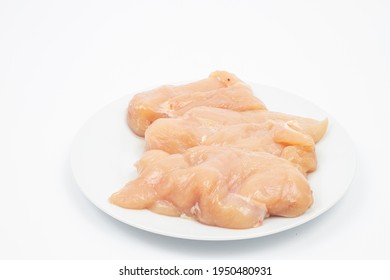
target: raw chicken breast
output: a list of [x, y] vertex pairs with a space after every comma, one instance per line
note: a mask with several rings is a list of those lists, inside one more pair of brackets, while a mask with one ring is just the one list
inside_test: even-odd
[[242, 82], [233, 74], [223, 71], [217, 71], [210, 74], [209, 78], [185, 85], [177, 86], [164, 86], [145, 92], [135, 95], [128, 105], [128, 123], [131, 129], [139, 136], [143, 136], [147, 127], [157, 119], [179, 116], [192, 108], [203, 105], [206, 106], [222, 108], [238, 111], [265, 109], [264, 104], [252, 94], [251, 88]]
[[156, 121], [145, 131], [146, 149], [159, 149], [171, 153], [181, 153], [192, 147], [200, 145], [215, 145], [239, 148], [251, 151], [261, 151], [270, 153], [276, 156], [282, 157], [292, 162], [304, 174], [314, 171], [317, 165], [315, 150], [315, 143], [312, 135], [319, 139], [322, 135], [311, 133], [322, 130], [324, 124], [318, 121], [266, 111], [234, 112], [222, 109], [201, 107], [191, 110], [182, 117], [173, 119], [160, 119]]
[[121, 190], [111, 196], [110, 201], [121, 207], [133, 209], [148, 209], [161, 214], [174, 216], [185, 215], [193, 218], [204, 224], [228, 228], [234, 228], [241, 229], [259, 226], [265, 218], [271, 215], [289, 217], [294, 217], [302, 214], [311, 206], [313, 199], [309, 185], [304, 175], [300, 172], [287, 160], [262, 152], [251, 152], [240, 149], [214, 146], [198, 146], [189, 149], [181, 154], [175, 154], [171, 155], [161, 150], [153, 150], [147, 151], [137, 164], [139, 174], [138, 178], [130, 182]]

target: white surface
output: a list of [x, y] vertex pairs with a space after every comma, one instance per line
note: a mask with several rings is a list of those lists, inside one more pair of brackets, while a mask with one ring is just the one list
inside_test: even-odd
[[[390, 41], [390, 4], [385, 1], [323, 1], [315, 3], [307, 1], [122, 1], [0, 1], [0, 111], [1, 136], [0, 155], [0, 257], [5, 259], [16, 258], [106, 258], [182, 259], [201, 258], [257, 259], [390, 258], [390, 218], [390, 190], [388, 176], [389, 143]], [[232, 242], [208, 242], [181, 240], [157, 235], [136, 229], [115, 220], [98, 210], [80, 192], [71, 173], [69, 155], [74, 136], [84, 122], [106, 104], [128, 93], [156, 84], [202, 77], [216, 69], [224, 69], [236, 73], [242, 78], [288, 90], [318, 105], [340, 122], [355, 142], [358, 160], [356, 177], [343, 199], [331, 210], [305, 225], [268, 237]]]
[[108, 198], [130, 181], [138, 177], [134, 165], [144, 152], [145, 141], [133, 133], [128, 126], [126, 120], [127, 106], [133, 95], [129, 94], [106, 106], [89, 119], [77, 134], [71, 150], [71, 167], [77, 183], [87, 198], [105, 213], [131, 226], [167, 236], [198, 240], [233, 240], [246, 239], [274, 234], [303, 224], [319, 216], [335, 204], [347, 190], [353, 178], [356, 166], [356, 159], [354, 144], [343, 128], [325, 112], [318, 107], [296, 95], [281, 90], [251, 83], [254, 94], [264, 102], [269, 110], [309, 117], [321, 120], [328, 118], [329, 126], [326, 134], [316, 146], [317, 159], [319, 163], [317, 171], [309, 175], [309, 181], [313, 191], [314, 203], [304, 215], [294, 218], [273, 217], [265, 220], [262, 226], [255, 228], [243, 230], [236, 230], [207, 226], [188, 219], [158, 215], [146, 210], [136, 210], [124, 209], [109, 203]]

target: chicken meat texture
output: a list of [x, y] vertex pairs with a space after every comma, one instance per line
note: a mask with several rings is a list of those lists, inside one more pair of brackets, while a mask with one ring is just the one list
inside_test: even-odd
[[289, 160], [304, 174], [314, 171], [317, 165], [315, 149], [315, 142], [320, 140], [326, 131], [327, 120], [321, 121], [273, 112], [260, 110], [241, 112], [236, 112], [217, 108], [203, 107], [198, 107], [189, 111], [181, 117], [172, 119], [158, 119], [145, 131], [146, 149], [160, 149], [172, 154], [181, 153], [192, 147], [202, 145], [214, 145], [239, 148], [246, 150], [266, 152]]
[[147, 151], [136, 164], [139, 176], [109, 198], [111, 202], [121, 207], [132, 209], [148, 209], [157, 213], [172, 216], [188, 216], [204, 224], [228, 228], [242, 229], [255, 227], [261, 225], [264, 219], [271, 216], [295, 217], [304, 213], [312, 204], [313, 198], [306, 175], [316, 169], [315, 145], [323, 136], [327, 129], [327, 120], [320, 121], [286, 114], [268, 111], [262, 101], [254, 96], [250, 87], [229, 72], [215, 71], [206, 79], [180, 86], [164, 86], [135, 95], [129, 104], [127, 117], [130, 128], [139, 136], [145, 136]]
[[216, 146], [197, 146], [187, 150], [180, 154], [170, 154], [161, 150], [151, 150], [146, 152], [136, 165], [140, 177], [128, 183], [123, 189], [111, 196], [110, 201], [118, 206], [131, 209], [149, 209], [156, 213], [173, 216], [187, 215], [204, 224], [228, 228], [242, 229], [255, 227], [261, 225], [264, 219], [269, 216], [296, 217], [305, 212], [312, 204], [312, 192], [305, 176], [295, 168], [291, 162], [264, 152], [245, 151], [241, 149]]
[[223, 71], [216, 71], [210, 74], [208, 78], [195, 82], [178, 86], [165, 85], [149, 91], [140, 93], [135, 95], [130, 102], [128, 108], [127, 120], [130, 127], [136, 135], [143, 136], [148, 126], [156, 120], [160, 118], [167, 118], [180, 116], [192, 108], [200, 106], [205, 106], [229, 109], [235, 111], [258, 110], [266, 108], [262, 101], [254, 96], [250, 87], [241, 81], [233, 74]]

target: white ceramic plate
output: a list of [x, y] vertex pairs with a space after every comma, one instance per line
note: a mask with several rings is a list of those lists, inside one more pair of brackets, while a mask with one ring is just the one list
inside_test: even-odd
[[75, 178], [84, 194], [90, 201], [107, 214], [131, 226], [159, 234], [180, 238], [202, 240], [230, 240], [254, 238], [268, 235], [287, 230], [307, 222], [317, 217], [333, 206], [345, 193], [352, 180], [356, 163], [353, 145], [350, 139], [342, 127], [321, 109], [307, 101], [297, 96], [281, 90], [256, 84], [251, 84], [256, 96], [263, 100], [268, 109], [318, 119], [329, 118], [329, 128], [323, 139], [317, 144], [318, 170], [309, 176], [309, 181], [312, 187], [314, 196], [314, 205], [303, 215], [296, 218], [289, 218], [273, 217], [265, 220], [263, 225], [257, 228], [242, 230], [236, 230], [207, 226], [188, 219], [159, 215], [146, 210], [133, 210], [123, 209], [109, 203], [108, 199], [111, 194], [117, 191], [137, 175], [133, 164], [143, 155], [144, 145], [143, 138], [135, 136], [128, 127], [126, 121], [127, 106], [132, 94], [126, 96], [110, 104], [91, 117], [81, 129], [75, 139], [71, 155], [71, 163]]

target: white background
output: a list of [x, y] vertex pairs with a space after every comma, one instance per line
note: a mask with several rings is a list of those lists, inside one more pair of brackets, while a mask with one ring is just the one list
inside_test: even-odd
[[[385, 1], [97, 1], [2, 1], [0, 5], [0, 231], [0, 259], [11, 259], [261, 259], [390, 259], [390, 211], [389, 154], [390, 34], [390, 3]], [[74, 136], [83, 123], [103, 106], [124, 95], [158, 84], [203, 78], [216, 68], [231, 71], [243, 79], [288, 90], [320, 106], [341, 123], [354, 140], [358, 161], [356, 176], [344, 198], [333, 208], [318, 218], [300, 227], [271, 236], [249, 240], [229, 242], [206, 242], [183, 240], [160, 236], [133, 228], [115, 220], [98, 210], [82, 195], [71, 173], [69, 155]]]

